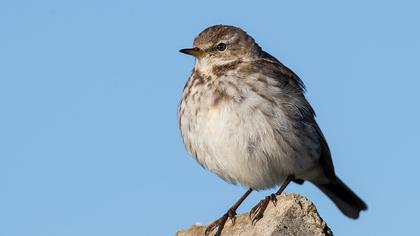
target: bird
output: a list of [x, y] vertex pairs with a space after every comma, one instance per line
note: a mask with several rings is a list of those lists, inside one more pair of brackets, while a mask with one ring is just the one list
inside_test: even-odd
[[280, 195], [291, 181], [301, 185], [305, 181], [311, 182], [332, 200], [343, 214], [353, 219], [358, 219], [360, 211], [367, 210], [367, 204], [338, 178], [334, 170], [330, 149], [322, 132], [315, 119], [315, 113], [304, 94], [306, 89], [301, 79], [290, 69], [273, 56], [263, 50], [250, 35], [240, 28], [228, 25], [214, 25], [205, 29], [194, 39], [193, 47], [180, 50], [180, 52], [195, 57], [195, 65], [184, 87], [177, 114], [182, 140], [189, 154], [203, 167], [229, 183], [243, 186], [247, 191], [224, 215], [210, 224], [204, 234], [221, 235], [224, 225], [228, 219], [234, 220], [237, 208], [254, 191], [269, 189], [280, 186], [279, 190], [260, 201], [249, 213], [252, 223], [256, 224], [264, 215], [264, 211], [269, 203], [276, 203], [276, 195]]

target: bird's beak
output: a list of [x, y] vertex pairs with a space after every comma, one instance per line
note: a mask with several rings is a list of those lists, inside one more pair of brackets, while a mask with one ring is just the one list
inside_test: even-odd
[[195, 57], [200, 57], [204, 55], [205, 53], [206, 52], [197, 47], [193, 47], [195, 48], [181, 49], [179, 52], [186, 54], [191, 55]]

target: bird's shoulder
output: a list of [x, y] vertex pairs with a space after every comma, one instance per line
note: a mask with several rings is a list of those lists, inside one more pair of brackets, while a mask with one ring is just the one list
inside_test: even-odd
[[256, 72], [260, 73], [265, 76], [276, 79], [279, 83], [280, 86], [284, 87], [288, 87], [293, 89], [297, 92], [305, 92], [305, 86], [302, 80], [290, 69], [273, 56], [266, 52], [262, 50], [261, 56], [251, 62], [250, 69]]

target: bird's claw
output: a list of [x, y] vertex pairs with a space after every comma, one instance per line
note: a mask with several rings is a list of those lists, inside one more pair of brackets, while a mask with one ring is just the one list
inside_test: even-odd
[[274, 206], [277, 206], [277, 196], [274, 194], [272, 194], [268, 197], [270, 197], [270, 199]]
[[237, 214], [235, 210], [230, 209], [227, 213], [228, 215], [228, 217], [231, 221], [232, 225], [234, 225], [236, 220], [236, 216]]
[[252, 225], [254, 225], [262, 218], [263, 218], [264, 213], [270, 201], [272, 202], [275, 207], [277, 203], [277, 200], [276, 195], [272, 194], [259, 202], [256, 206], [252, 208], [249, 214], [250, 217], [252, 222]]
[[[236, 211], [231, 209], [220, 218], [213, 222], [206, 228], [205, 232], [205, 236], [209, 236], [212, 235], [216, 236], [220, 236], [223, 229], [228, 219], [230, 219], [233, 226], [235, 223], [236, 215]], [[216, 232], [213, 234], [211, 233]]]
[[[216, 236], [220, 236], [226, 222], [228, 218], [228, 215], [226, 214], [217, 220], [213, 222], [206, 228], [205, 232], [205, 236], [209, 236], [213, 235]], [[216, 232], [213, 234], [211, 233]]]

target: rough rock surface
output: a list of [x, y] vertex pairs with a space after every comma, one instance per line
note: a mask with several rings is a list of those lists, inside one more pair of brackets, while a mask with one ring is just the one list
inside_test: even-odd
[[[312, 235], [321, 236], [329, 236], [333, 234], [326, 224], [319, 215], [314, 204], [304, 197], [296, 194], [290, 194], [286, 195], [277, 196], [278, 201], [275, 207], [271, 202], [268, 206], [264, 214], [264, 217], [253, 226], [249, 218], [248, 213], [237, 215], [237, 216], [234, 226], [230, 220], [226, 224], [222, 232], [222, 235], [227, 236], [248, 236], [252, 235], [265, 236], [293, 236], [298, 235], [307, 236]], [[177, 232], [174, 236], [196, 236], [203, 235], [206, 227], [198, 224], [196, 224], [188, 229]]]

